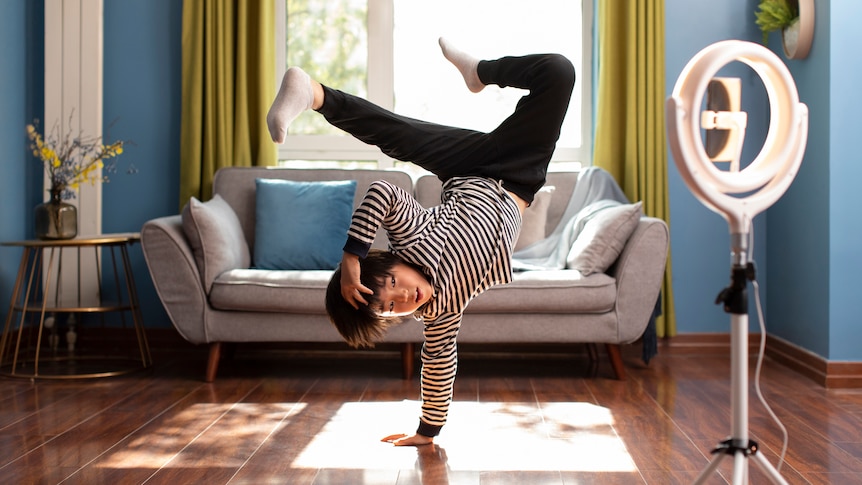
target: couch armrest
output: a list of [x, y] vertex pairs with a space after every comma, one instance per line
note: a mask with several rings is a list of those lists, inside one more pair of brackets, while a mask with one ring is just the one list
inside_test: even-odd
[[666, 223], [660, 219], [649, 217], [642, 217], [637, 227], [629, 239], [617, 261], [609, 272], [617, 281], [616, 311], [619, 324], [618, 329], [619, 343], [629, 343], [638, 339], [643, 333], [654, 309], [662, 285], [669, 247], [669, 232]]
[[202, 279], [193, 254], [183, 232], [181, 216], [175, 215], [151, 220], [145, 223], [141, 231], [141, 243], [144, 256], [157, 293], [176, 330], [188, 341], [195, 344], [208, 342], [205, 322], [208, 309], [207, 296], [202, 284]]

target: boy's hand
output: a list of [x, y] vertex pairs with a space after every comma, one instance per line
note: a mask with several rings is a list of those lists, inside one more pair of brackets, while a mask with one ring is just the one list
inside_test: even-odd
[[355, 309], [359, 309], [359, 304], [368, 305], [362, 294], [373, 294], [373, 290], [366, 287], [361, 283], [360, 276], [360, 268], [359, 257], [353, 254], [344, 252], [341, 264], [341, 293], [344, 299]]
[[429, 437], [417, 434], [408, 437], [406, 434], [395, 434], [383, 438], [381, 441], [384, 442], [391, 443], [396, 446], [421, 446], [428, 445], [433, 443], [433, 437]]

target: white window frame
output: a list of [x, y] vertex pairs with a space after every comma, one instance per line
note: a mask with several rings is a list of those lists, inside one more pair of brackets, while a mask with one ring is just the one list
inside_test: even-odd
[[[368, 52], [367, 97], [369, 101], [389, 110], [394, 109], [394, 48], [393, 44], [394, 18], [394, 0], [367, 0]], [[580, 112], [581, 120], [581, 147], [573, 148], [558, 147], [553, 156], [551, 169], [569, 170], [591, 165], [592, 157], [592, 118], [593, 109], [592, 84], [593, 0], [580, 0], [582, 4], [582, 65], [577, 75], [576, 89], [580, 90], [582, 104]], [[376, 161], [379, 169], [389, 169], [395, 167], [395, 161], [374, 147], [348, 136], [328, 135], [289, 135], [279, 149], [278, 160], [345, 160]], [[276, 59], [276, 86], [280, 85], [286, 57], [286, 0], [275, 0]]]

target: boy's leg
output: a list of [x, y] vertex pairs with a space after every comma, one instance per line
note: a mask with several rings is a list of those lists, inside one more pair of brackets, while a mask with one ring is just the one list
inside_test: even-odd
[[[398, 160], [412, 162], [434, 173], [444, 180], [456, 176], [476, 175], [502, 179], [506, 187], [529, 202], [544, 182], [547, 169], [569, 101], [574, 81], [574, 71], [569, 61], [558, 55], [533, 55], [521, 57], [507, 57], [492, 61], [477, 61], [475, 74], [480, 83], [523, 88], [531, 91], [519, 101], [514, 113], [490, 134], [429, 123], [395, 114], [365, 100], [325, 86], [323, 105], [317, 110], [331, 123], [364, 142], [377, 146], [387, 155]], [[269, 130], [286, 131], [288, 123], [307, 106], [308, 78], [303, 71], [304, 77], [296, 74], [291, 77], [287, 74], [271, 111], [275, 116]], [[441, 42], [445, 55], [459, 68], [472, 91], [472, 58], [458, 51], [453, 56]], [[299, 96], [299, 103], [285, 103], [294, 96]]]
[[[454, 176], [475, 175], [485, 176], [484, 168], [497, 157], [496, 148], [489, 135], [481, 132], [431, 123], [395, 114], [366, 100], [323, 85], [324, 93], [324, 104], [318, 111], [333, 125], [345, 131], [365, 143], [379, 147], [385, 154], [397, 160], [410, 162], [428, 170], [444, 180]], [[477, 167], [472, 169], [464, 167]]]
[[544, 183], [548, 165], [552, 156], [569, 103], [575, 79], [574, 68], [565, 57], [554, 54], [543, 54], [518, 57], [507, 57], [490, 61], [481, 61], [458, 49], [445, 39], [440, 37], [439, 43], [444, 55], [461, 73], [468, 88], [474, 92], [479, 92], [488, 84], [526, 89], [531, 92], [520, 100], [514, 113], [508, 118], [491, 134], [499, 154], [493, 165], [486, 167], [488, 176], [502, 179], [506, 187], [528, 201], [532, 200], [534, 194]]
[[[319, 110], [330, 122], [365, 142], [380, 147], [387, 155], [399, 160], [412, 162], [436, 174], [444, 180], [454, 176], [476, 175], [502, 179], [505, 187], [530, 203], [545, 181], [547, 168], [554, 150], [569, 103], [575, 80], [574, 67], [565, 57], [553, 53], [518, 57], [506, 57], [491, 61], [478, 61], [475, 74], [481, 83], [526, 89], [531, 91], [519, 101], [514, 112], [489, 135], [479, 132], [429, 123], [397, 115], [364, 100], [326, 87], [324, 106]], [[473, 91], [469, 56], [451, 59], [462, 54], [440, 41], [445, 54], [462, 73], [469, 88]]]
[[[444, 180], [458, 175], [487, 175], [483, 171], [489, 164], [485, 161], [494, 158], [496, 153], [489, 135], [475, 131], [434, 124], [397, 115], [363, 99], [313, 82], [307, 74], [299, 68], [291, 67], [285, 74], [277, 96], [266, 118], [272, 139], [278, 143], [283, 143], [289, 125], [301, 112], [314, 107], [333, 125], [342, 129], [365, 143], [377, 146], [387, 155], [398, 160], [414, 163], [434, 173]], [[471, 171], [470, 166], [479, 167]]]
[[483, 90], [486, 84], [479, 78], [477, 70], [479, 59], [459, 49], [442, 36], [438, 42], [444, 57], [454, 65], [462, 75], [467, 86], [471, 92], [477, 93]]
[[575, 73], [572, 65], [565, 57], [555, 54], [540, 54], [520, 57], [506, 57], [492, 61], [481, 61], [477, 68], [479, 77], [484, 83], [528, 89], [529, 93], [520, 99], [514, 112], [491, 133], [499, 153], [498, 163], [500, 171], [498, 177], [504, 181], [504, 186], [529, 202], [544, 183], [549, 163], [559, 137], [562, 123], [568, 108], [575, 79]]
[[284, 75], [278, 93], [269, 110], [266, 119], [271, 138], [277, 143], [283, 143], [287, 133], [287, 129], [291, 122], [303, 111], [311, 108], [314, 100], [314, 94], [310, 78], [307, 73], [296, 67], [290, 67]]

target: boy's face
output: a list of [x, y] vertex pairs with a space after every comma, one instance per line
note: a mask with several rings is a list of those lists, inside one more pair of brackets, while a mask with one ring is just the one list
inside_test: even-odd
[[412, 314], [431, 299], [433, 295], [433, 288], [424, 275], [412, 267], [405, 264], [396, 264], [392, 269], [392, 276], [388, 277], [380, 291], [378, 297], [382, 305], [380, 311], [382, 316], [406, 316]]

